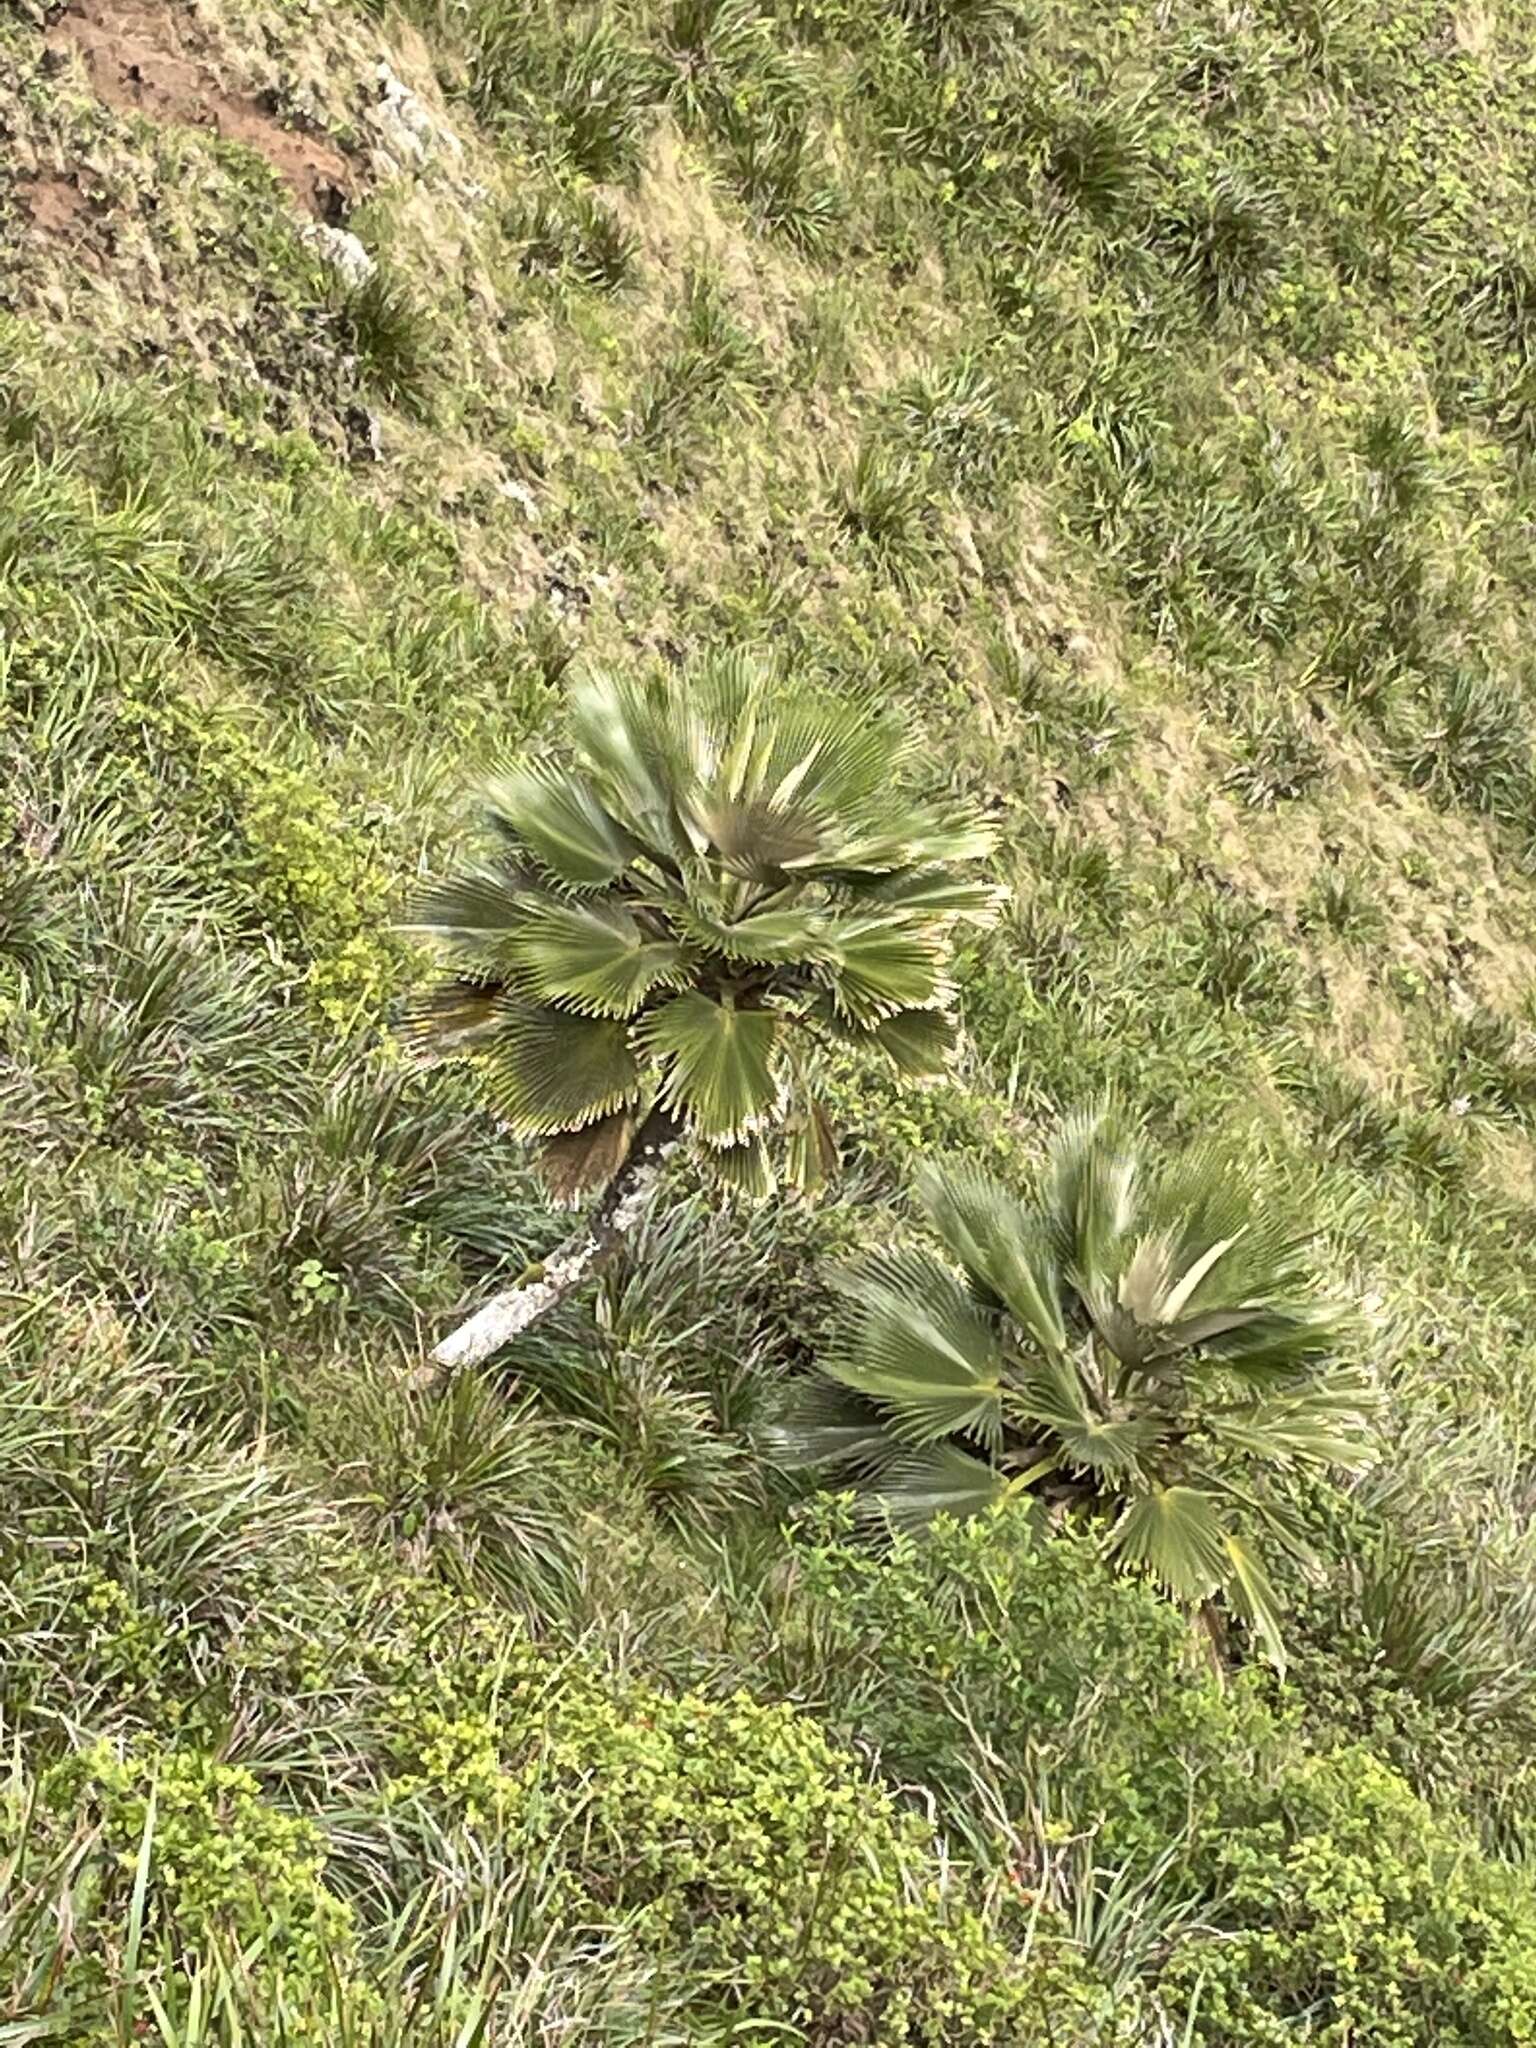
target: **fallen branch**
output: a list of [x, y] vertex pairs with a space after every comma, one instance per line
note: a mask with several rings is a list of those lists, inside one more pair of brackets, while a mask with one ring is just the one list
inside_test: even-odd
[[608, 1261], [646, 1211], [666, 1154], [681, 1132], [669, 1112], [657, 1106], [645, 1117], [624, 1160], [581, 1228], [519, 1284], [494, 1296], [432, 1350], [433, 1364], [446, 1371], [480, 1364], [563, 1303]]

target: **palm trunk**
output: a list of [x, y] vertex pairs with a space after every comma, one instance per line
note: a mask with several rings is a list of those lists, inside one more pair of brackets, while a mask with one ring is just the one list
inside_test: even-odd
[[432, 1361], [444, 1371], [478, 1365], [562, 1304], [610, 1259], [647, 1209], [665, 1153], [680, 1135], [680, 1127], [670, 1112], [658, 1105], [644, 1119], [624, 1160], [580, 1229], [546, 1259], [536, 1275], [493, 1297], [432, 1350]]
[[1227, 1631], [1223, 1614], [1214, 1599], [1206, 1599], [1198, 1609], [1198, 1625], [1202, 1636], [1206, 1660], [1220, 1690], [1225, 1692], [1227, 1684]]

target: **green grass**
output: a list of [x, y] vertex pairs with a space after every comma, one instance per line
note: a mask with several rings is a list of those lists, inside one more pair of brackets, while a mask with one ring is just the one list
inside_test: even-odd
[[[1532, 552], [1536, 17], [1528, 7], [1086, 7], [1077, 0], [490, 0], [346, 11], [238, 0], [211, 32], [230, 80], [305, 79], [315, 124], [365, 161], [381, 52], [459, 141], [381, 180], [352, 221], [381, 268], [341, 294], [259, 156], [100, 106], [22, 17], [0, 29], [0, 121], [18, 165], [67, 166], [90, 188], [71, 243], [25, 233], [17, 175], [0, 171], [0, 1342], [0, 1720], [0, 2040], [409, 2043], [1040, 2040], [1038, 2024], [965, 2006], [990, 1957], [1062, 2041], [1528, 2041], [1533, 2001], [1517, 1952], [1462, 1916], [1461, 1869], [1518, 1929], [1533, 1830], [1529, 1465], [1536, 1415]], [[1005, 914], [959, 958], [964, 1042], [952, 1075], [919, 1094], [849, 1064], [829, 1075], [846, 1176], [820, 1203], [755, 1208], [680, 1185], [631, 1260], [497, 1374], [434, 1392], [417, 1369], [459, 1312], [554, 1247], [568, 1225], [473, 1095], [406, 1062], [391, 1026], [421, 967], [396, 923], [416, 881], [465, 843], [464, 791], [493, 761], [552, 732], [565, 676], [583, 657], [672, 665], [719, 643], [762, 646], [824, 686], [893, 705], [925, 735], [924, 774], [997, 820]], [[1228, 1692], [1209, 1690], [1166, 1611], [1069, 1545], [1020, 1564], [1007, 1529], [882, 1558], [795, 1500], [759, 1454], [760, 1433], [828, 1327], [830, 1261], [905, 1230], [913, 1153], [957, 1148], [1019, 1173], [1060, 1107], [1114, 1092], [1167, 1141], [1213, 1132], [1317, 1218], [1329, 1277], [1365, 1304], [1358, 1351], [1387, 1405], [1379, 1466], [1357, 1488], [1288, 1498], [1317, 1562], [1294, 1600], [1283, 1686], [1230, 1623]], [[787, 1813], [843, 1787], [896, 1891], [946, 1900], [830, 2012], [820, 1919], [754, 1927], [780, 1976], [770, 1991], [713, 1923], [757, 1911], [748, 1842], [698, 1824], [710, 1909], [658, 1902], [654, 1864], [690, 1842], [696, 1784], [659, 1763], [654, 1811], [590, 1803], [683, 1700], [716, 1709], [744, 1689]], [[496, 1742], [494, 1797], [539, 1749], [464, 1686], [529, 1654], [551, 1698], [580, 1669], [591, 1717], [538, 1735], [560, 1790], [514, 1854], [455, 1803]], [[1453, 1962], [1396, 1970], [1333, 1887], [1373, 1834], [1389, 1920], [1421, 1912], [1407, 1870], [1442, 1872]], [[206, 1846], [234, 1827], [271, 1896], [217, 1889]], [[398, 1746], [428, 1710], [452, 1722], [429, 1769]], [[1281, 1839], [1298, 1853], [1249, 1898], [1240, 1864]], [[1327, 1960], [1346, 1933], [1367, 1957], [1359, 2000]], [[1296, 1965], [1262, 1948], [1283, 1897]], [[841, 1864], [822, 1893], [863, 1911]], [[1036, 1669], [1049, 1629], [1073, 1658]]]

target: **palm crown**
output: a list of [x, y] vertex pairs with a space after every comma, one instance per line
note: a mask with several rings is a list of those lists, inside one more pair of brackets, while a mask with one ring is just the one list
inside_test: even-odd
[[953, 1044], [949, 956], [955, 920], [986, 916], [996, 891], [956, 870], [990, 850], [992, 834], [967, 807], [918, 801], [908, 787], [914, 743], [868, 707], [777, 680], [768, 666], [738, 653], [654, 682], [594, 670], [570, 694], [568, 759], [523, 757], [487, 785], [483, 804], [500, 844], [496, 856], [429, 891], [414, 922], [445, 947], [453, 973], [415, 1008], [410, 1027], [430, 1047], [481, 1056], [492, 1103], [516, 1135], [541, 1142], [550, 1180], [564, 1193], [612, 1178], [647, 1115], [699, 1139], [719, 1170], [752, 1186], [768, 1181], [764, 1133], [783, 1124], [790, 1173], [805, 1185], [825, 1171], [834, 1147], [815, 1081], [816, 1044], [836, 1039], [877, 1048], [907, 1074], [937, 1070]]
[[1361, 1382], [1329, 1361], [1346, 1312], [1318, 1298], [1299, 1237], [1262, 1206], [1222, 1160], [1201, 1149], [1149, 1173], [1136, 1147], [1100, 1115], [1067, 1120], [1034, 1198], [1024, 1201], [970, 1165], [928, 1166], [918, 1182], [921, 1207], [955, 1265], [924, 1249], [887, 1249], [838, 1278], [847, 1309], [837, 1338], [780, 1441], [796, 1463], [839, 1463], [866, 1479], [876, 1508], [903, 1522], [978, 1511], [1013, 1490], [1036, 1488], [1117, 1508], [1107, 1540], [1126, 1565], [1150, 1572], [1176, 1599], [1199, 1605], [1221, 1590], [1256, 1627], [1277, 1662], [1282, 1656], [1274, 1595], [1254, 1538], [1262, 1530], [1294, 1543], [1294, 1522], [1262, 1489], [1262, 1468], [1358, 1462], [1366, 1429]]

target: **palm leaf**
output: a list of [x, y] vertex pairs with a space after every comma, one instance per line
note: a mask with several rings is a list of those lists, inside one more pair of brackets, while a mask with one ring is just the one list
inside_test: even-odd
[[1126, 1564], [1146, 1571], [1179, 1600], [1194, 1606], [1209, 1598], [1223, 1582], [1229, 1560], [1225, 1542], [1227, 1532], [1213, 1495], [1188, 1485], [1173, 1485], [1138, 1494], [1129, 1501], [1111, 1533], [1108, 1548]]
[[490, 819], [518, 846], [527, 850], [552, 877], [575, 891], [609, 886], [623, 870], [635, 850], [633, 842], [609, 814], [591, 783], [583, 776], [553, 762], [527, 760], [515, 764], [488, 783], [483, 797]]
[[881, 802], [847, 812], [840, 835], [827, 835], [817, 856], [794, 864], [806, 872], [857, 891], [901, 870], [964, 862], [989, 856], [996, 844], [996, 833], [973, 808], [957, 805], [943, 808], [904, 803], [893, 786]]
[[916, 924], [875, 915], [857, 919], [828, 919], [825, 932], [829, 963], [818, 972], [842, 1015], [869, 1029], [900, 1012], [937, 1006], [948, 997], [944, 974], [944, 949], [933, 931]]
[[832, 1120], [820, 1103], [812, 1102], [796, 1113], [786, 1129], [786, 1149], [785, 1172], [788, 1181], [804, 1194], [815, 1194], [836, 1172], [841, 1158]]
[[1213, 1411], [1209, 1423], [1224, 1447], [1247, 1455], [1287, 1463], [1358, 1468], [1369, 1456], [1369, 1401], [1364, 1384], [1354, 1376], [1338, 1375], [1330, 1379], [1315, 1380], [1295, 1390], [1271, 1392], [1241, 1405]]
[[773, 721], [763, 716], [773, 673], [767, 664], [742, 649], [709, 659], [693, 693], [703, 727], [715, 742], [713, 757], [700, 779], [733, 802], [757, 782], [752, 766], [771, 739]]
[[1262, 1384], [1280, 1374], [1290, 1373], [1332, 1352], [1348, 1329], [1353, 1315], [1347, 1303], [1297, 1300], [1256, 1306], [1238, 1326], [1225, 1332], [1215, 1332], [1200, 1344], [1204, 1354], [1240, 1376], [1252, 1378]]
[[1085, 1294], [1091, 1294], [1107, 1275], [1118, 1270], [1121, 1241], [1131, 1225], [1139, 1164], [1106, 1112], [1096, 1111], [1071, 1115], [1064, 1122], [1051, 1150], [1047, 1212], [1060, 1258], [1081, 1282]]
[[745, 1142], [709, 1148], [708, 1159], [710, 1170], [729, 1187], [754, 1199], [762, 1199], [773, 1192], [776, 1184], [772, 1166], [765, 1147], [760, 1140], [750, 1139]]
[[1156, 1444], [1160, 1433], [1155, 1419], [1147, 1416], [1104, 1416], [1094, 1407], [1071, 1359], [1054, 1355], [1040, 1361], [1020, 1377], [1009, 1398], [1009, 1410], [1051, 1432], [1065, 1463], [1105, 1478], [1121, 1479], [1138, 1471], [1141, 1453]]
[[503, 1027], [508, 1002], [502, 982], [461, 979], [442, 983], [411, 998], [400, 1020], [401, 1033], [417, 1051], [449, 1057], [492, 1043]]
[[509, 867], [499, 869], [479, 868], [435, 882], [420, 894], [401, 930], [426, 934], [453, 950], [478, 953], [496, 949], [518, 922], [525, 893], [534, 883], [526, 870]]
[[563, 1133], [546, 1140], [539, 1151], [540, 1169], [554, 1199], [560, 1202], [569, 1202], [609, 1184], [627, 1157], [636, 1124], [628, 1111], [619, 1111], [577, 1130]]
[[691, 904], [678, 913], [678, 926], [688, 940], [730, 959], [766, 965], [815, 961], [825, 957], [824, 920], [820, 913], [804, 908], [765, 911], [729, 922]]
[[487, 1092], [492, 1105], [520, 1138], [547, 1138], [587, 1126], [634, 1102], [639, 1090], [640, 1073], [622, 1020], [586, 1018], [547, 1008], [505, 1004], [498, 1038], [487, 1056]]
[[893, 1430], [909, 1442], [927, 1443], [946, 1434], [967, 1433], [992, 1446], [1001, 1443], [1000, 1357], [992, 1328], [969, 1300], [955, 1274], [926, 1252], [897, 1250], [879, 1254], [833, 1281], [850, 1305], [822, 1367], [832, 1379], [873, 1401], [890, 1416]]
[[691, 790], [696, 724], [679, 692], [650, 688], [642, 681], [594, 667], [578, 680], [570, 692], [569, 725], [574, 743], [614, 817], [650, 850], [669, 862], [684, 859], [700, 849], [680, 816], [679, 799]]
[[588, 898], [567, 900], [535, 896], [526, 902], [523, 914], [503, 946], [508, 961], [522, 969], [529, 998], [542, 1004], [563, 1003], [585, 1014], [621, 1017], [633, 1016], [657, 987], [685, 984], [691, 960], [685, 948], [673, 942], [649, 939], [623, 905]]
[[910, 1078], [926, 1078], [946, 1072], [958, 1041], [958, 1026], [953, 1016], [942, 1009], [919, 1008], [900, 1010], [880, 1020], [868, 1036], [888, 1056], [899, 1073]]
[[813, 856], [822, 843], [822, 826], [812, 813], [776, 808], [765, 798], [732, 800], [711, 794], [699, 799], [690, 814], [696, 829], [712, 847], [729, 873], [750, 881], [775, 884], [782, 881], [787, 871]]
[[783, 816], [795, 812], [818, 823], [834, 839], [843, 821], [863, 816], [871, 806], [889, 812], [904, 805], [899, 786], [913, 750], [912, 741], [866, 701], [837, 698], [803, 685], [784, 685], [762, 664], [746, 663], [705, 676], [701, 694], [709, 718], [733, 737], [713, 786], [718, 795], [732, 802], [763, 802]]
[[780, 1093], [775, 1057], [786, 1022], [780, 1013], [728, 1007], [693, 991], [673, 998], [643, 1020], [636, 1030], [647, 1050], [665, 1065], [663, 1092], [668, 1104], [682, 1112], [699, 1135], [715, 1143], [736, 1143], [753, 1134], [773, 1109]]
[[999, 1503], [1007, 1493], [1007, 1482], [997, 1470], [953, 1445], [942, 1444], [915, 1451], [892, 1462], [880, 1472], [878, 1487], [865, 1496], [864, 1515], [886, 1519], [897, 1528], [918, 1528], [942, 1513], [965, 1519]]
[[1222, 1538], [1227, 1560], [1226, 1591], [1233, 1607], [1253, 1627], [1270, 1659], [1283, 1678], [1287, 1662], [1281, 1633], [1278, 1603], [1266, 1569], [1247, 1539], [1230, 1530]]
[[918, 869], [851, 885], [850, 893], [864, 907], [877, 904], [895, 911], [918, 912], [982, 923], [990, 922], [1007, 893], [998, 885], [958, 877], [946, 867]]
[[764, 1444], [778, 1462], [790, 1468], [840, 1464], [864, 1471], [892, 1461], [899, 1448], [873, 1405], [849, 1391], [819, 1378], [798, 1384], [783, 1417], [763, 1434]]
[[1068, 1341], [1061, 1306], [1059, 1277], [1047, 1227], [987, 1174], [966, 1163], [924, 1166], [918, 1176], [917, 1195], [934, 1228], [986, 1297], [1007, 1308], [1031, 1341], [1049, 1355], [1062, 1353]]
[[1174, 1288], [1174, 1263], [1177, 1247], [1168, 1232], [1145, 1234], [1132, 1245], [1129, 1258], [1119, 1276], [1115, 1291], [1117, 1301], [1136, 1323], [1149, 1326], [1165, 1321], [1164, 1307]]

